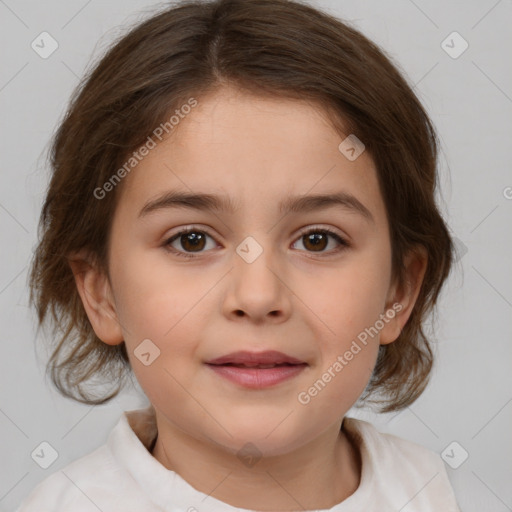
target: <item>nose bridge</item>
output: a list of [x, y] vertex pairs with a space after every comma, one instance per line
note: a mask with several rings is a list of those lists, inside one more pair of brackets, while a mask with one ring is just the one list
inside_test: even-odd
[[227, 306], [230, 312], [241, 310], [250, 317], [263, 317], [268, 314], [278, 312], [282, 314], [288, 313], [288, 301], [286, 297], [286, 288], [282, 283], [283, 278], [279, 274], [279, 267], [274, 249], [268, 246], [271, 236], [256, 235], [247, 237], [237, 246], [234, 258], [234, 267], [232, 273], [232, 285], [229, 293], [230, 297], [227, 301]]
[[255, 236], [258, 236], [259, 242], [254, 235], [246, 237], [236, 248], [235, 271], [238, 285], [247, 285], [248, 290], [255, 289], [253, 290], [263, 289], [268, 293], [277, 291], [275, 274], [269, 269], [276, 265], [275, 256], [275, 252], [270, 245], [270, 236], [264, 236], [260, 234]]

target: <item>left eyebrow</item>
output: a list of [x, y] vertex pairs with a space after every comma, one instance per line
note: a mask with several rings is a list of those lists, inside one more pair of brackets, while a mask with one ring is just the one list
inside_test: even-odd
[[[175, 191], [169, 191], [147, 202], [138, 214], [140, 218], [152, 212], [168, 208], [186, 208], [204, 211], [227, 212], [233, 215], [239, 207], [229, 196]], [[359, 214], [369, 222], [374, 223], [375, 221], [370, 211], [354, 196], [345, 192], [338, 193], [288, 197], [278, 205], [279, 211], [283, 213], [305, 213], [334, 207], [336, 206]]]

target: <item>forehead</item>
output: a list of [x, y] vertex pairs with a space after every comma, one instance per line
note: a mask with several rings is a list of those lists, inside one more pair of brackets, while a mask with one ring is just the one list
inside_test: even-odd
[[342, 192], [356, 197], [377, 218], [385, 214], [383, 202], [379, 191], [375, 166], [369, 154], [364, 152], [354, 161], [349, 160], [339, 149], [340, 144], [348, 134], [337, 133], [321, 106], [295, 100], [255, 96], [231, 89], [223, 89], [198, 101], [197, 106], [181, 118], [169, 136], [148, 153], [125, 179], [120, 208], [131, 210], [131, 216], [137, 215], [148, 202], [165, 192], [178, 190], [183, 193], [203, 193], [229, 197], [238, 214], [250, 207], [263, 208], [266, 212], [275, 211], [291, 196], [299, 196]]

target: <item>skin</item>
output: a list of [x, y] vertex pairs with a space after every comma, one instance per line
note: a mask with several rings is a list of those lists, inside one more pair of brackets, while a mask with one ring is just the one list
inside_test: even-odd
[[[152, 455], [167, 468], [177, 472], [195, 488], [233, 506], [258, 510], [328, 509], [356, 492], [361, 472], [359, 452], [341, 427], [343, 418], [365, 388], [376, 361], [379, 345], [394, 342], [410, 316], [426, 269], [426, 256], [420, 252], [407, 258], [408, 287], [399, 287], [391, 280], [391, 249], [386, 211], [378, 185], [374, 162], [366, 151], [351, 162], [337, 148], [345, 137], [335, 131], [320, 108], [305, 102], [253, 96], [228, 87], [200, 99], [197, 107], [126, 177], [113, 221], [109, 250], [110, 281], [82, 252], [70, 260], [84, 306], [97, 337], [112, 346], [125, 340], [134, 374], [156, 411], [158, 438]], [[203, 362], [239, 350], [278, 350], [309, 363], [305, 370], [294, 378], [264, 390], [245, 389], [218, 376]], [[230, 195], [240, 206], [235, 213], [200, 211], [182, 208], [157, 210], [139, 219], [138, 215], [145, 203], [168, 189]], [[306, 406], [298, 402], [298, 393], [309, 389], [363, 331], [398, 302], [403, 308]], [[305, 213], [280, 214], [276, 206], [285, 197], [327, 193], [343, 190], [355, 196], [373, 214], [373, 223], [354, 211], [337, 207]], [[211, 235], [198, 250], [175, 239], [172, 245], [177, 251], [192, 253], [193, 258], [181, 258], [165, 248], [165, 242], [183, 227]], [[330, 228], [351, 244], [345, 248], [330, 237], [316, 250], [301, 233], [307, 227]], [[247, 236], [252, 236], [264, 250], [254, 262], [248, 264], [235, 250]], [[146, 367], [133, 354], [143, 339], [149, 339], [160, 349], [160, 356]], [[262, 458], [250, 468], [242, 463], [236, 453], [249, 441], [257, 447]]]

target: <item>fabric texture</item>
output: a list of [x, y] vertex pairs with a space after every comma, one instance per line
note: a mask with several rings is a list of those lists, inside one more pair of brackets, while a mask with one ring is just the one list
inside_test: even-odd
[[[236, 508], [199, 491], [173, 471], [169, 470], [153, 457], [150, 451], [157, 436], [157, 430], [153, 406], [124, 412], [110, 433], [106, 443], [87, 455], [75, 461], [49, 476], [37, 485], [15, 512], [236, 512], [256, 512], [249, 509]], [[388, 434], [380, 433], [371, 423], [346, 416], [342, 426], [357, 445], [361, 454], [362, 468], [360, 486], [351, 496], [335, 506], [318, 512], [460, 512], [443, 461], [437, 453], [410, 441]]]

